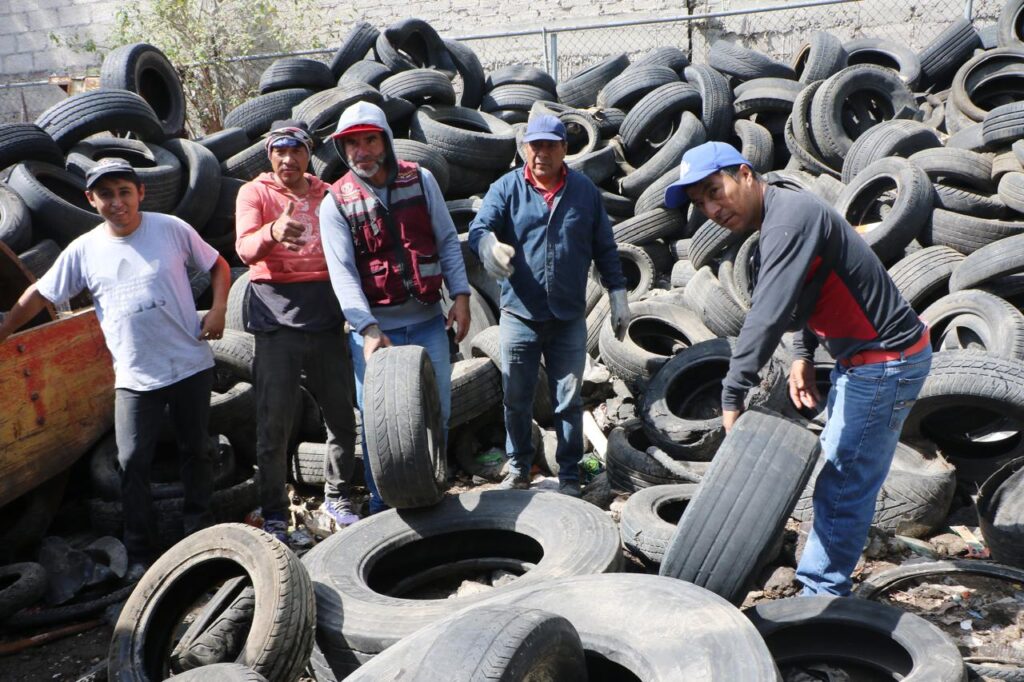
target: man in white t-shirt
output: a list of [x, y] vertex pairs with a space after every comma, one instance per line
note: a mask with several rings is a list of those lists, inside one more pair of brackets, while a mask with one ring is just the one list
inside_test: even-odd
[[[105, 222], [74, 240], [45, 274], [25, 291], [0, 326], [0, 343], [39, 312], [49, 302], [66, 301], [85, 289], [90, 292], [115, 371], [115, 432], [120, 468], [125, 541], [131, 578], [138, 578], [158, 548], [149, 474], [164, 411], [168, 405], [178, 442], [184, 492], [183, 531], [186, 535], [212, 523], [210, 508], [212, 480], [207, 431], [214, 358], [206, 340], [222, 338], [231, 271], [225, 260], [186, 223], [170, 215], [138, 211], [146, 190], [128, 161], [111, 157], [100, 161], [86, 176], [86, 197]], [[210, 271], [214, 302], [209, 312], [200, 321], [192, 295], [186, 266]]]

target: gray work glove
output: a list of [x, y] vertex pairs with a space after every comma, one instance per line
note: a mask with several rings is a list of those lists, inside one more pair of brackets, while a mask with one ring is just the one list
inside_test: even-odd
[[515, 254], [515, 250], [511, 245], [500, 243], [493, 232], [487, 232], [479, 242], [479, 257], [486, 270], [497, 279], [504, 279], [513, 274], [514, 268], [511, 264], [511, 260]]
[[623, 339], [628, 325], [631, 318], [631, 314], [627, 298], [627, 294], [625, 289], [618, 289], [609, 292], [610, 314], [612, 328], [616, 336], [619, 340]]

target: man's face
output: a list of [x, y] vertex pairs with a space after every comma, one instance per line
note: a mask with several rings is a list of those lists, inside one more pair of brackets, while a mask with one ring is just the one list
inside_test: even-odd
[[272, 147], [270, 151], [270, 160], [273, 172], [285, 187], [292, 187], [301, 182], [309, 164], [309, 152], [305, 145], [299, 144], [292, 146]]
[[342, 139], [347, 160], [349, 166], [357, 175], [371, 181], [382, 179], [386, 172], [386, 148], [382, 133], [374, 131], [345, 135]]
[[743, 233], [749, 232], [759, 224], [762, 216], [762, 194], [760, 184], [747, 166], [741, 166], [736, 179], [723, 172], [715, 172], [700, 182], [688, 187], [686, 191], [693, 204], [710, 219], [716, 223], [734, 232]]
[[122, 177], [106, 177], [100, 179], [86, 194], [87, 199], [105, 221], [120, 235], [130, 234], [141, 222], [139, 207], [144, 197], [144, 186], [136, 186], [132, 181]]
[[525, 145], [526, 163], [534, 177], [544, 182], [556, 179], [561, 174], [563, 162], [567, 149], [565, 141], [543, 140], [530, 141]]

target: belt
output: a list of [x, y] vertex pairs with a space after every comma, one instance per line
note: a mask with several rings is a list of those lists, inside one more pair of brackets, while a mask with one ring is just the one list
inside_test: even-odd
[[900, 351], [876, 350], [867, 350], [859, 352], [846, 359], [839, 359], [839, 364], [846, 367], [866, 365], [904, 359], [920, 352], [930, 345], [930, 338], [929, 329], [926, 327], [919, 340], [909, 347]]

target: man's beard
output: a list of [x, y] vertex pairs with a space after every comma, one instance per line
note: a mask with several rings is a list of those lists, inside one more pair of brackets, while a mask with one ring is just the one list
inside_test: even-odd
[[354, 159], [350, 157], [348, 159], [349, 166], [356, 174], [365, 179], [369, 179], [376, 175], [384, 166], [386, 162], [386, 153], [382, 153], [375, 161], [374, 165], [365, 170], [359, 167]]

